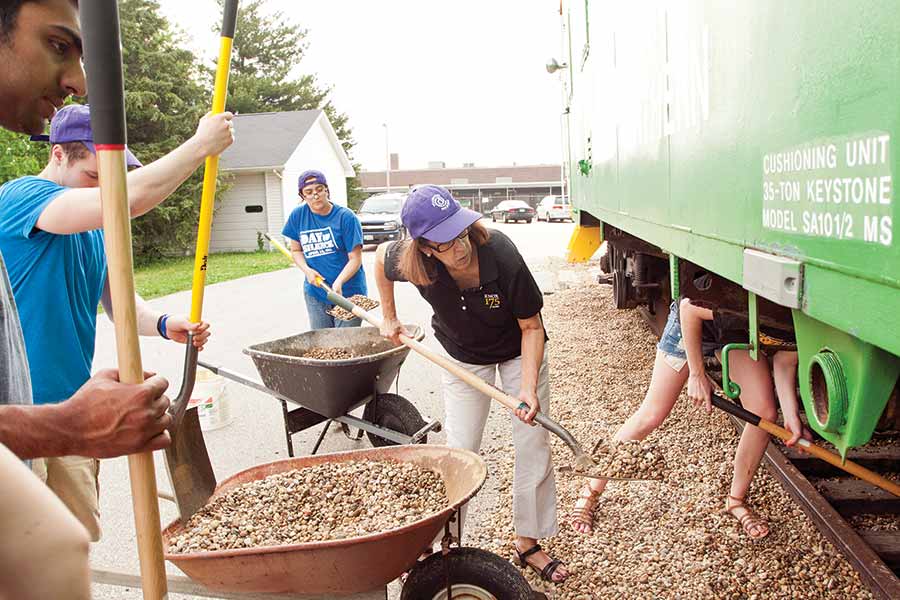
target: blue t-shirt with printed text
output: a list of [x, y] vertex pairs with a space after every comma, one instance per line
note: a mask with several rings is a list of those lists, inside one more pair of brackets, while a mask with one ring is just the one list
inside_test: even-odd
[[0, 188], [0, 249], [6, 262], [10, 280], [21, 321], [30, 370], [35, 404], [57, 403], [67, 399], [90, 378], [95, 344], [97, 309], [106, 279], [107, 267], [102, 229], [67, 235], [52, 234], [35, 228], [41, 214], [51, 201], [67, 189], [51, 181], [35, 177], [24, 177], [7, 183]]
[[[324, 216], [313, 213], [307, 204], [303, 204], [292, 211], [282, 231], [283, 235], [300, 243], [307, 264], [322, 275], [328, 284], [332, 284], [349, 261], [349, 252], [363, 243], [362, 227], [357, 217], [347, 208], [333, 204], [330, 213]], [[361, 265], [359, 269], [342, 287], [342, 294], [347, 297], [357, 294], [366, 295], [367, 289], [364, 270]], [[304, 287], [305, 293], [313, 296], [323, 302], [328, 303], [326, 293], [323, 289], [305, 282]]]

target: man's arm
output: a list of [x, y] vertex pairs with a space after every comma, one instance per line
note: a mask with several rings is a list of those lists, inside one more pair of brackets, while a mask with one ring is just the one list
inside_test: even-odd
[[[204, 161], [206, 157], [220, 154], [232, 144], [233, 138], [231, 123], [233, 115], [227, 112], [214, 115], [207, 115], [202, 118], [196, 132], [190, 139], [168, 154], [150, 164], [131, 172], [126, 176], [131, 216], [136, 217], [147, 213], [171, 195]], [[99, 188], [70, 188], [56, 197], [43, 211], [37, 222], [37, 228], [47, 232], [57, 234], [72, 234], [102, 228], [102, 211]]]
[[291, 254], [294, 262], [305, 275], [308, 282], [312, 285], [316, 285], [316, 278], [321, 276], [316, 270], [311, 268], [306, 261], [301, 244], [295, 240], [291, 240], [290, 244], [291, 248]]
[[[201, 351], [210, 335], [208, 322], [202, 321], [193, 324], [187, 316], [177, 315], [168, 315], [165, 321], [165, 333], [168, 338], [179, 343], [186, 343], [188, 331], [192, 331], [194, 335], [193, 344]], [[135, 299], [138, 333], [142, 336], [159, 336], [160, 332], [157, 326], [163, 313], [155, 309], [137, 294], [135, 294]], [[113, 310], [108, 276], [101, 296], [101, 303], [108, 318], [114, 322]]]
[[67, 401], [52, 405], [0, 405], [0, 442], [22, 459], [72, 455], [105, 458], [165, 448], [172, 442], [167, 429], [172, 423], [172, 417], [168, 414], [169, 400], [164, 394], [169, 382], [158, 376], [145, 374], [148, 378], [141, 384], [119, 383], [117, 370], [104, 370], [96, 374]]

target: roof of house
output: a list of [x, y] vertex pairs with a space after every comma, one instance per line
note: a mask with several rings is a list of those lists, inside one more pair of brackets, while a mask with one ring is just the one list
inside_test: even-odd
[[223, 170], [263, 168], [278, 168], [284, 166], [299, 144], [323, 111], [316, 109], [312, 110], [243, 114], [236, 115], [234, 119], [235, 143], [221, 155], [220, 164]]

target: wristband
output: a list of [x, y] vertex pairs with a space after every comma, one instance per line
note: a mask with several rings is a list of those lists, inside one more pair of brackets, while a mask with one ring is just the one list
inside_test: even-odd
[[157, 329], [161, 337], [167, 340], [170, 339], [167, 335], [166, 331], [166, 323], [169, 315], [164, 313], [159, 318], [157, 322]]

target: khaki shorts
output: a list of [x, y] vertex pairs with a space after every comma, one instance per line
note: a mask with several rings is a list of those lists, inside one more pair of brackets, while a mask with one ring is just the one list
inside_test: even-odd
[[67, 456], [32, 460], [32, 471], [59, 497], [72, 513], [87, 529], [92, 541], [97, 542], [101, 536], [99, 504], [99, 460], [80, 456]]

